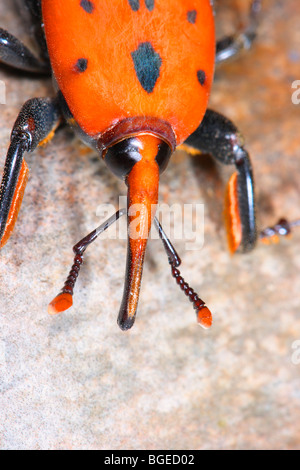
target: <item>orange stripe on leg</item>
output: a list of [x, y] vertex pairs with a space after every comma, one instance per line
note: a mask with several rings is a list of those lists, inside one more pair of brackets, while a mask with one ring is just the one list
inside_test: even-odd
[[225, 198], [225, 209], [224, 213], [225, 217], [225, 223], [227, 231], [227, 236], [229, 251], [233, 254], [239, 247], [241, 243], [242, 239], [242, 226], [240, 216], [238, 199], [237, 178], [238, 176], [236, 171], [231, 177], [228, 183]]
[[24, 159], [23, 161], [14, 194], [8, 217], [2, 239], [0, 245], [0, 249], [5, 245], [12, 233], [15, 225], [20, 208], [24, 194], [25, 188], [27, 183], [29, 172], [28, 167]]
[[184, 151], [190, 155], [192, 156], [201, 155], [202, 153], [201, 151], [187, 144], [182, 144], [176, 148], [179, 150]]

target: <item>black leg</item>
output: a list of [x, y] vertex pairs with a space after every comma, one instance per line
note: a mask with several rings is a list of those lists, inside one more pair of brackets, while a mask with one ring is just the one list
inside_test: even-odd
[[19, 11], [22, 12], [22, 19], [25, 14], [25, 9], [28, 13], [28, 21], [30, 29], [30, 34], [34, 34], [37, 44], [39, 48], [41, 57], [44, 62], [49, 63], [49, 67], [50, 66], [48, 53], [45, 35], [42, 25], [42, 13], [41, 0], [18, 0], [19, 6]]
[[40, 144], [51, 136], [58, 125], [60, 121], [60, 113], [57, 99], [43, 98], [35, 98], [28, 101], [24, 104], [14, 125], [11, 136], [11, 140], [6, 159], [0, 191], [0, 246], [4, 245], [12, 232], [19, 210], [26, 184], [28, 169], [23, 158], [25, 151], [33, 151]]
[[17, 2], [21, 11], [23, 11], [24, 6], [28, 11], [30, 15], [32, 23], [41, 25], [42, 21], [42, 13], [41, 0], [17, 0]]
[[242, 50], [246, 50], [250, 49], [256, 37], [257, 31], [259, 13], [261, 9], [262, 0], [252, 0], [250, 8], [249, 18], [249, 22], [247, 28], [239, 34], [228, 36], [223, 38], [217, 42], [216, 51], [216, 64], [224, 62], [234, 57], [239, 54]]
[[45, 74], [49, 75], [50, 71], [49, 64], [42, 61], [38, 58], [24, 45], [16, 38], [5, 30], [0, 27], [0, 62], [20, 70], [37, 73]]
[[254, 186], [251, 163], [248, 154], [243, 145], [243, 140], [238, 130], [232, 122], [218, 113], [208, 109], [201, 124], [195, 132], [186, 140], [185, 145], [202, 152], [209, 153], [222, 163], [227, 164], [234, 164], [237, 171], [231, 179], [228, 186], [227, 199], [227, 225], [231, 252], [240, 247], [243, 252], [247, 252], [253, 249], [256, 243], [257, 235], [255, 213]]

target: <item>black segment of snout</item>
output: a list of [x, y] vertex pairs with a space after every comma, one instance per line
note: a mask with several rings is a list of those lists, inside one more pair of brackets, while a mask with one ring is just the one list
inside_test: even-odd
[[128, 138], [117, 143], [111, 147], [109, 147], [105, 155], [104, 159], [106, 164], [111, 171], [119, 178], [124, 179], [130, 172], [135, 164], [136, 163], [141, 160], [142, 156], [139, 151], [139, 143], [137, 139], [133, 138]]
[[[119, 142], [108, 148], [104, 157], [105, 162], [109, 169], [118, 177], [122, 179], [125, 179], [132, 169], [135, 164], [136, 163], [141, 160], [142, 156], [140, 152], [140, 141], [135, 137], [130, 137]], [[159, 166], [160, 174], [164, 171], [168, 164], [172, 152], [169, 146], [166, 142], [162, 141], [161, 142], [158, 147], [158, 151], [155, 159]]]

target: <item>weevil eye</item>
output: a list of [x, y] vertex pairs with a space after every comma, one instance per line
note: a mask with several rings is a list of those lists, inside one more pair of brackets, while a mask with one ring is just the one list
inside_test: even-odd
[[106, 164], [111, 171], [119, 178], [124, 179], [130, 172], [135, 164], [136, 163], [141, 160], [142, 156], [139, 151], [139, 141], [134, 138], [129, 138], [119, 142], [108, 148], [104, 158]]
[[[138, 137], [130, 137], [119, 142], [108, 148], [104, 156], [105, 163], [112, 172], [118, 177], [122, 179], [125, 179], [132, 169], [135, 164], [142, 159], [142, 153], [143, 149], [140, 141]], [[168, 144], [161, 140], [157, 148], [157, 153], [155, 159], [159, 167], [160, 174], [166, 169], [172, 152]]]

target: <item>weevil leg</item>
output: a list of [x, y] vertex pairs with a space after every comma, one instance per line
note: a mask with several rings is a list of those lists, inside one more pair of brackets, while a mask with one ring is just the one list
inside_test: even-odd
[[285, 218], [280, 218], [275, 225], [267, 227], [259, 233], [259, 238], [264, 244], [277, 243], [280, 237], [288, 237], [292, 233], [295, 228], [300, 227], [300, 218], [293, 221], [290, 221]]
[[257, 31], [259, 15], [261, 8], [262, 0], [252, 0], [250, 8], [249, 17], [249, 21], [247, 26], [245, 30], [241, 32], [234, 35], [227, 36], [217, 41], [216, 50], [216, 64], [219, 64], [228, 60], [238, 55], [241, 51], [250, 49], [257, 35]]
[[[42, 24], [42, 11], [41, 0], [14, 0], [17, 4], [19, 12], [22, 12], [22, 19], [27, 20], [29, 33], [34, 35], [36, 42], [40, 52], [41, 57], [44, 62], [49, 63], [49, 59], [47, 47], [44, 30]], [[27, 16], [29, 18], [24, 18]], [[25, 14], [28, 13], [28, 15]]]
[[34, 98], [27, 101], [23, 106], [14, 125], [11, 135], [10, 145], [7, 154], [0, 190], [0, 248], [4, 245], [11, 234], [15, 224], [22, 200], [28, 176], [28, 169], [24, 157], [25, 152], [33, 151], [36, 147], [46, 141], [53, 135], [55, 130], [60, 122], [61, 116], [57, 98]]
[[243, 139], [235, 125], [231, 121], [215, 111], [209, 110], [208, 109], [201, 124], [193, 134], [185, 141], [184, 146], [191, 154], [196, 150], [210, 154], [223, 164], [235, 164], [236, 171], [229, 180], [226, 196], [226, 220], [229, 246], [230, 252], [235, 252], [238, 248], [243, 252], [251, 251], [255, 246], [257, 239], [257, 235], [255, 211], [254, 182], [251, 164], [249, 156], [243, 145]]
[[45, 74], [50, 75], [50, 68], [48, 63], [43, 61], [38, 58], [24, 45], [18, 39], [2, 28], [0, 28], [0, 62], [4, 63], [4, 64], [23, 71], [35, 73]]

